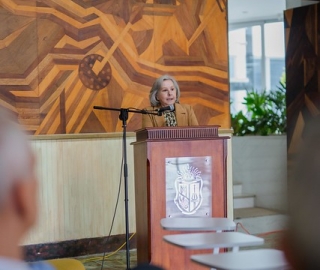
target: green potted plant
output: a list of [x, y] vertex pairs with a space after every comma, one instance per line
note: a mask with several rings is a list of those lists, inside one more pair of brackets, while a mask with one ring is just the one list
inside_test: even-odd
[[244, 99], [245, 111], [240, 111], [231, 115], [231, 124], [234, 131], [234, 135], [242, 136], [247, 135], [261, 135], [282, 134], [286, 132], [286, 85], [284, 77], [279, 83], [280, 85], [274, 90], [268, 92], [264, 91], [260, 92], [252, 90], [247, 92], [247, 95]]

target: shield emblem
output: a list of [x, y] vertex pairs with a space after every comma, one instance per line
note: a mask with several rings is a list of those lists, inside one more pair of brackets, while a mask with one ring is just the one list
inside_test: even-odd
[[202, 193], [203, 181], [200, 175], [202, 173], [197, 169], [188, 165], [184, 170], [178, 173], [179, 177], [175, 181], [175, 186], [176, 194], [174, 202], [179, 209], [183, 214], [190, 215], [194, 214], [200, 207], [202, 203], [203, 198], [202, 197]]

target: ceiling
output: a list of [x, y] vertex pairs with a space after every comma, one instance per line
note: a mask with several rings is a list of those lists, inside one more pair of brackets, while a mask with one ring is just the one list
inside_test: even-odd
[[228, 0], [228, 18], [229, 24], [234, 24], [247, 22], [251, 21], [272, 20], [276, 19], [277, 20], [282, 20], [283, 16], [283, 12], [286, 8], [286, 0]]

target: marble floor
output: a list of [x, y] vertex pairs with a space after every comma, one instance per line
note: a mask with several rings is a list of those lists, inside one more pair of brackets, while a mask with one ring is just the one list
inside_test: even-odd
[[[99, 269], [108, 270], [121, 270], [126, 269], [126, 252], [125, 250], [121, 250], [114, 253], [106, 253], [105, 257], [103, 262], [103, 254], [97, 254], [86, 256], [77, 257], [74, 259], [77, 259], [81, 261], [84, 265], [86, 270], [101, 270]], [[130, 251], [130, 268], [135, 267], [137, 263], [137, 254], [135, 249], [131, 250]], [[103, 269], [102, 267], [101, 269], [102, 265], [103, 263]]]

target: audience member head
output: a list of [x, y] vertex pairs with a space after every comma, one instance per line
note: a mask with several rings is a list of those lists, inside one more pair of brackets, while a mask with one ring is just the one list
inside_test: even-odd
[[0, 108], [0, 257], [22, 258], [22, 253], [18, 245], [20, 244], [23, 237], [36, 220], [37, 214], [37, 182], [34, 169], [35, 161], [34, 157], [26, 136], [18, 124], [14, 122], [10, 114]]
[[301, 150], [297, 158], [294, 162], [296, 169], [294, 175], [288, 184], [289, 190], [289, 216], [288, 229], [283, 242], [286, 256], [293, 269], [298, 270], [307, 270], [320, 269], [320, 216], [319, 212], [320, 200], [320, 124], [320, 117], [312, 121], [308, 125]]

